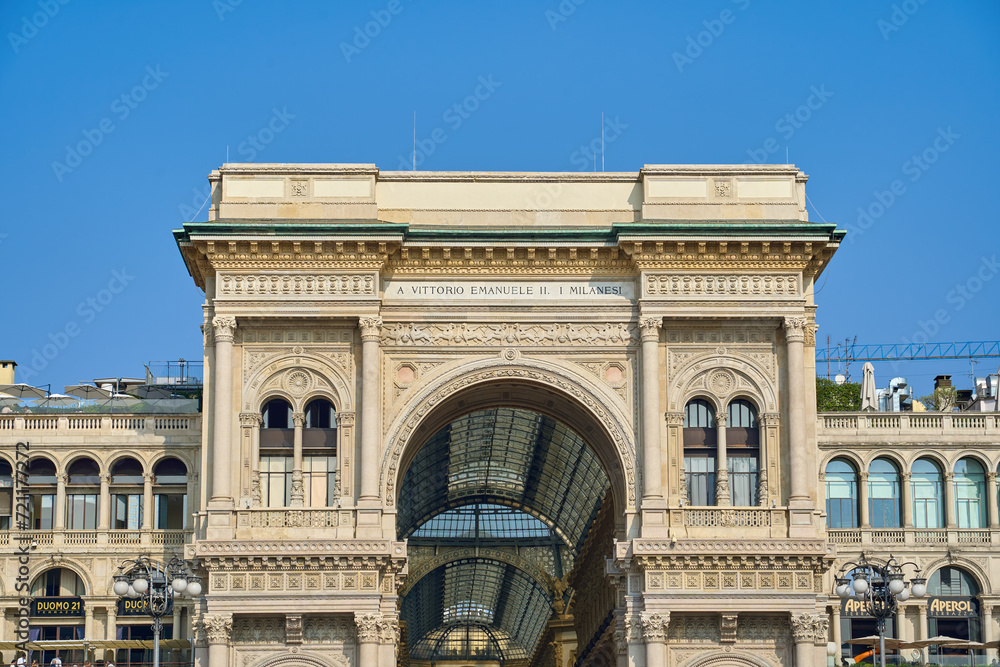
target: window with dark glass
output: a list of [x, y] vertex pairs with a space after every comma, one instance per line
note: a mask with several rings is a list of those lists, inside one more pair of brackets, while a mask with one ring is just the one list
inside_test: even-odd
[[187, 486], [188, 478], [186, 465], [176, 458], [168, 457], [158, 462], [154, 467], [154, 529], [183, 530], [187, 513]]
[[944, 526], [943, 477], [940, 467], [933, 461], [926, 458], [916, 460], [912, 467], [911, 480], [913, 525], [917, 528], [940, 528]]
[[12, 467], [10, 463], [4, 459], [0, 459], [0, 530], [9, 530], [11, 527], [14, 503], [13, 502], [13, 480]]
[[143, 504], [143, 487], [144, 481], [142, 465], [135, 458], [126, 457], [116, 461], [112, 466], [110, 484], [112, 508], [111, 519], [113, 529], [135, 530], [142, 528]]
[[857, 470], [848, 462], [841, 459], [835, 459], [828, 463], [825, 473], [825, 481], [827, 505], [827, 526], [833, 529], [858, 527]]
[[731, 503], [735, 506], [755, 506], [759, 504], [759, 432], [756, 409], [747, 399], [732, 400], [728, 405], [726, 431], [727, 466], [730, 487]]
[[890, 461], [883, 458], [873, 460], [869, 467], [868, 480], [869, 512], [869, 521], [872, 528], [897, 528], [901, 526], [900, 505], [900, 485], [898, 468]]
[[30, 503], [30, 511], [29, 524], [32, 529], [39, 530], [53, 530], [54, 520], [56, 489], [56, 470], [55, 465], [52, 461], [42, 458], [36, 458], [28, 462], [26, 479], [28, 484]]
[[705, 399], [695, 399], [686, 404], [683, 431], [687, 493], [689, 505], [706, 506], [715, 504], [716, 476], [717, 434], [713, 408]]
[[283, 399], [272, 399], [263, 405], [262, 414], [262, 422], [260, 432], [260, 445], [262, 449], [286, 447], [291, 449], [294, 445], [292, 410], [291, 405]]
[[69, 465], [66, 495], [66, 528], [73, 530], [91, 530], [96, 529], [98, 521], [100, 470], [96, 462], [88, 458], [79, 458]]

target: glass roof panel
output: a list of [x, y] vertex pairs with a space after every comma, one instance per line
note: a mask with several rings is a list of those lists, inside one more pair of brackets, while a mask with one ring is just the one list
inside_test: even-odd
[[441, 539], [460, 538], [487, 540], [493, 538], [504, 539], [553, 537], [554, 533], [548, 525], [534, 516], [506, 506], [487, 503], [475, 503], [470, 505], [448, 510], [429, 519], [411, 534], [411, 538], [437, 538]]

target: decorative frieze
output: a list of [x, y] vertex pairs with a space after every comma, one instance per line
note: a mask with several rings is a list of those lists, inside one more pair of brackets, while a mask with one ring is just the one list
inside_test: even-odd
[[275, 273], [273, 274], [221, 274], [216, 286], [220, 297], [237, 296], [339, 296], [376, 296], [375, 274], [317, 274]]
[[645, 291], [648, 296], [683, 296], [732, 295], [799, 296], [799, 281], [797, 276], [791, 275], [756, 274], [730, 275], [696, 274], [651, 274], [646, 276]]
[[620, 323], [548, 323], [544, 324], [502, 323], [471, 324], [467, 323], [400, 323], [388, 324], [383, 327], [382, 344], [389, 346], [496, 346], [519, 345], [535, 346], [596, 345], [629, 345], [637, 342], [637, 329], [634, 324]]
[[347, 615], [338, 617], [305, 617], [302, 635], [304, 643], [311, 644], [352, 643], [357, 640], [356, 626]]
[[267, 617], [249, 616], [247, 617], [238, 617], [233, 620], [232, 640], [234, 644], [273, 644], [280, 645], [285, 643], [285, 619], [278, 617]]

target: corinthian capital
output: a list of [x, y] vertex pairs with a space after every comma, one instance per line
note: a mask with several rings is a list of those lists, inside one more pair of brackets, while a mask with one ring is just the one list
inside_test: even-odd
[[362, 643], [377, 643], [380, 639], [380, 627], [383, 623], [383, 616], [379, 613], [355, 613], [355, 618], [357, 629], [358, 640]]
[[381, 336], [382, 320], [380, 317], [367, 317], [359, 319], [359, 325], [361, 332], [362, 341], [371, 340], [379, 341]]
[[205, 615], [202, 621], [204, 627], [210, 644], [227, 644], [229, 640], [232, 630], [232, 617], [228, 615]]
[[641, 616], [642, 630], [643, 636], [646, 642], [654, 641], [659, 642], [665, 641], [666, 635], [670, 620], [670, 612], [661, 612], [657, 613], [647, 612], [642, 612]]
[[638, 322], [641, 334], [642, 341], [651, 340], [659, 340], [659, 331], [662, 326], [662, 317], [641, 317]]
[[806, 613], [791, 614], [790, 618], [794, 642], [798, 643], [802, 642], [825, 643], [827, 639], [829, 620], [826, 615], [816, 613], [804, 612]]
[[784, 318], [785, 339], [791, 342], [804, 342], [805, 338], [808, 321], [805, 317], [788, 317]]
[[237, 326], [235, 317], [223, 316], [215, 316], [212, 321], [214, 332], [214, 338], [216, 342], [233, 342], [235, 331]]

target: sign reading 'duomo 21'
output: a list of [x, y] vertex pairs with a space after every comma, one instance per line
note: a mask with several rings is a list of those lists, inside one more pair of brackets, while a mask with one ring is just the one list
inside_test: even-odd
[[391, 279], [384, 284], [384, 299], [427, 300], [437, 300], [444, 299], [477, 302], [490, 301], [520, 301], [533, 300], [552, 301], [575, 300], [596, 300], [605, 302], [630, 301], [635, 298], [635, 290], [633, 281], [615, 280], [560, 281], [516, 280], [429, 280]]

